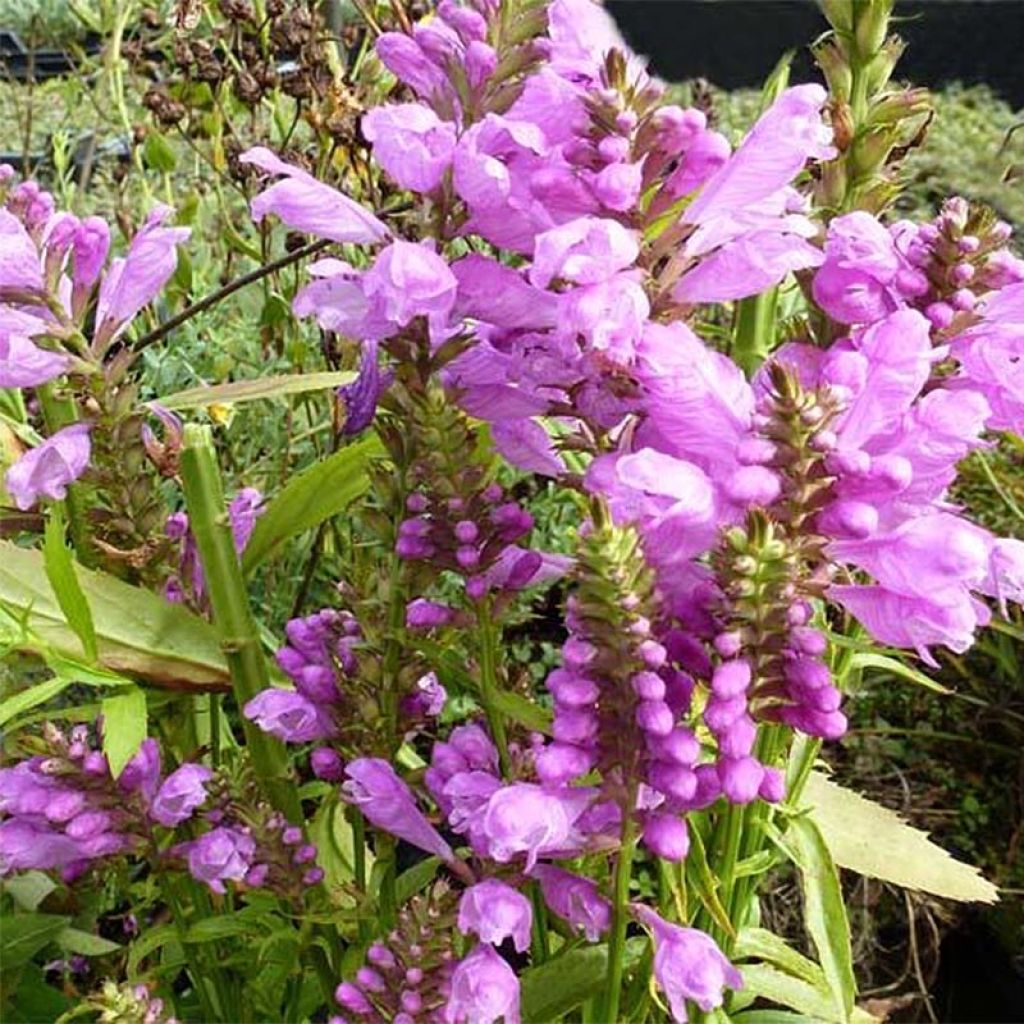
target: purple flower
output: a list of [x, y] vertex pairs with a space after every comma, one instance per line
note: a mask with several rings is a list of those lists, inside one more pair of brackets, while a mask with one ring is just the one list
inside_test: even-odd
[[27, 819], [14, 817], [0, 822], [0, 876], [16, 871], [37, 870], [48, 870], [64, 867], [83, 859], [79, 843], [63, 834], [52, 830], [46, 825]]
[[34, 295], [41, 295], [43, 291], [43, 276], [37, 247], [21, 222], [7, 210], [0, 208], [0, 295], [11, 296], [7, 301], [18, 299], [23, 300]]
[[373, 145], [373, 155], [386, 172], [403, 188], [425, 193], [437, 188], [452, 162], [456, 139], [455, 124], [440, 120], [434, 112], [422, 104], [408, 103], [378, 107], [365, 114], [362, 123], [363, 133]]
[[218, 827], [206, 833], [198, 839], [188, 844], [187, 856], [189, 871], [196, 880], [207, 883], [213, 891], [222, 894], [226, 891], [223, 882], [227, 880], [242, 881], [251, 867], [256, 850], [256, 845], [252, 837], [236, 828], [228, 827]]
[[436, 718], [442, 713], [447, 697], [447, 691], [439, 681], [435, 672], [428, 672], [417, 680], [413, 691], [404, 698], [402, 704], [402, 712], [410, 718]]
[[[479, 822], [479, 831], [491, 857], [500, 863], [507, 863], [520, 854], [526, 853], [526, 871], [532, 869], [541, 854], [555, 852], [568, 846], [573, 835], [573, 823], [583, 808], [574, 806], [571, 799], [529, 783], [513, 783], [498, 790], [490, 797]], [[583, 791], [574, 791], [584, 797]]]
[[550, 865], [537, 864], [531, 873], [540, 882], [542, 894], [548, 907], [572, 926], [583, 933], [589, 942], [598, 942], [611, 923], [611, 908], [609, 902], [600, 895], [597, 885], [591, 880]]
[[496, 879], [488, 879], [465, 890], [459, 903], [458, 928], [464, 934], [476, 933], [482, 941], [498, 946], [507, 938], [512, 938], [517, 951], [524, 952], [529, 948], [531, 939], [532, 912], [529, 900], [510, 886]]
[[458, 292], [452, 317], [481, 321], [499, 327], [536, 329], [556, 326], [561, 298], [555, 294], [529, 284], [520, 270], [507, 266], [481, 254], [472, 253], [450, 265], [458, 283]]
[[608, 280], [634, 263], [640, 251], [636, 235], [616, 221], [591, 217], [583, 217], [537, 235], [529, 279], [534, 286], [544, 288], [557, 278], [583, 285], [595, 284]]
[[69, 359], [64, 355], [40, 348], [25, 336], [0, 329], [0, 388], [14, 388], [35, 387], [53, 379], [68, 369]]
[[173, 827], [189, 819], [195, 809], [202, 805], [207, 797], [205, 786], [212, 776], [211, 770], [201, 764], [187, 763], [182, 765], [163, 781], [150, 807], [150, 816], [162, 825]]
[[345, 413], [345, 421], [341, 433], [346, 436], [352, 436], [361, 432], [373, 422], [380, 397], [393, 380], [393, 373], [382, 374], [378, 358], [377, 347], [372, 341], [363, 345], [359, 374], [354, 381], [339, 388], [337, 394], [343, 404]]
[[337, 242], [364, 243], [380, 242], [388, 236], [388, 230], [374, 215], [341, 193], [320, 182], [310, 174], [282, 160], [265, 147], [255, 147], [242, 154], [240, 161], [257, 167], [267, 173], [284, 177], [255, 197], [251, 206], [253, 219], [259, 223], [269, 213], [275, 214], [287, 225], [296, 230], [330, 239]]
[[20, 509], [28, 510], [41, 498], [63, 501], [67, 492], [67, 486], [78, 478], [85, 470], [89, 462], [91, 451], [89, 424], [78, 423], [60, 430], [40, 445], [26, 453], [8, 469], [5, 480], [6, 489]]
[[383, 64], [397, 77], [423, 98], [429, 98], [450, 88], [444, 73], [427, 55], [414, 38], [399, 32], [385, 32], [376, 40], [375, 49]]
[[412, 792], [385, 760], [377, 758], [359, 758], [349, 763], [344, 771], [349, 780], [343, 784], [343, 790], [347, 799], [361, 810], [373, 825], [449, 862], [455, 859], [451, 849], [418, 808]]
[[519, 982], [512, 968], [488, 944], [480, 944], [459, 963], [451, 977], [451, 989], [444, 1015], [445, 1024], [492, 1024], [500, 1019], [506, 1024], [520, 1024], [519, 1005]]
[[244, 551], [255, 527], [256, 520], [265, 511], [262, 493], [255, 488], [247, 487], [240, 490], [228, 505], [228, 517], [236, 551], [239, 555]]
[[456, 616], [455, 610], [442, 603], [422, 598], [417, 598], [410, 602], [406, 609], [406, 627], [413, 630], [423, 630], [443, 627], [453, 622]]
[[330, 748], [326, 747], [318, 747], [311, 754], [311, 766], [314, 773], [317, 778], [332, 782], [342, 782], [344, 778], [344, 763], [339, 754]]
[[675, 815], [653, 813], [648, 815], [644, 826], [643, 837], [644, 845], [657, 856], [672, 862], [684, 861], [689, 849], [689, 835], [685, 820]]
[[135, 755], [130, 759], [118, 778], [118, 788], [124, 793], [139, 793], [148, 804], [152, 800], [160, 784], [161, 768], [161, 758], [159, 745], [154, 738], [144, 739]]
[[267, 688], [247, 703], [244, 708], [245, 717], [255, 722], [264, 731], [288, 743], [301, 743], [328, 738], [336, 732], [332, 722], [323, 710], [302, 694], [277, 688]]
[[683, 1024], [688, 1020], [686, 1000], [693, 1001], [706, 1013], [724, 1004], [724, 988], [739, 989], [743, 987], [742, 977], [723, 954], [710, 936], [696, 929], [681, 927], [667, 922], [649, 908], [633, 904], [635, 914], [653, 933], [655, 947], [654, 970], [656, 980], [668, 998], [674, 1020]]
[[927, 279], [904, 262], [889, 231], [871, 215], [861, 210], [834, 219], [830, 222], [825, 247], [825, 260], [814, 277], [813, 292], [815, 300], [833, 319], [846, 324], [871, 323], [881, 319], [903, 304], [900, 283], [915, 291], [927, 291]]
[[407, 326], [416, 317], [426, 317], [430, 323], [432, 335], [446, 325], [455, 299], [457, 281], [445, 261], [427, 244], [396, 241], [382, 250], [372, 268], [364, 275], [362, 285], [365, 294], [384, 320], [399, 327]]
[[173, 212], [168, 206], [157, 206], [148, 216], [143, 226], [132, 239], [126, 256], [112, 261], [100, 287], [96, 310], [96, 341], [102, 344], [109, 343], [155, 296], [175, 271], [177, 264], [177, 245], [186, 240], [191, 233], [188, 227], [163, 227], [164, 223]]
[[755, 124], [731, 158], [705, 185], [697, 199], [686, 209], [685, 218], [689, 224], [706, 225], [715, 217], [731, 217], [737, 211], [770, 198], [790, 183], [809, 159], [828, 160], [836, 155], [831, 142], [831, 131], [822, 120], [820, 111], [827, 98], [824, 88], [816, 84], [805, 84], [786, 89]]
[[110, 243], [110, 228], [101, 217], [91, 216], [80, 221], [75, 232], [72, 249], [74, 262], [72, 279], [75, 291], [84, 293], [91, 289], [100, 276], [108, 254]]

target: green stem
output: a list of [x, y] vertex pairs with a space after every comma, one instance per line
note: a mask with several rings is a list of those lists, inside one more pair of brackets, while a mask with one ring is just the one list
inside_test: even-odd
[[[365, 894], [367, 890], [366, 863], [366, 836], [365, 819], [361, 812], [355, 806], [350, 806], [347, 811], [352, 830], [353, 846], [353, 870], [355, 883], [361, 894]], [[360, 941], [364, 943], [369, 941], [370, 937], [369, 923], [360, 916], [358, 926]]]
[[[181, 474], [191, 529], [194, 535], [203, 570], [214, 621], [231, 675], [234, 692], [240, 708], [270, 685], [270, 678], [237, 555], [227, 515], [223, 488], [209, 426], [189, 424], [185, 426], [181, 463]], [[243, 716], [242, 725], [256, 774], [273, 805], [294, 822], [301, 821], [301, 810], [294, 783], [289, 776], [286, 752], [281, 742], [265, 733]]]
[[530, 895], [532, 907], [532, 942], [531, 953], [533, 966], [547, 961], [550, 957], [550, 948], [548, 930], [547, 909], [541, 891], [539, 883], [535, 881], [530, 884]]
[[[629, 813], [623, 813], [622, 841], [615, 872], [613, 910], [608, 958], [608, 969], [602, 1014], [600, 1020], [613, 1024], [618, 1021], [621, 997], [627, 926], [629, 922], [629, 895], [637, 838], [634, 817]], [[630, 794], [631, 798], [626, 805], [630, 809], [635, 805], [634, 794]]]
[[[747, 824], [749, 805], [740, 805], [729, 803], [715, 836], [716, 842], [721, 837], [721, 845], [713, 847], [710, 854], [716, 864], [716, 872], [720, 880], [720, 899], [723, 906], [729, 913], [730, 920], [735, 927], [737, 923], [731, 911], [736, 880], [735, 870]], [[716, 924], [713, 930], [714, 936], [727, 955], [732, 943], [732, 937]]]
[[161, 890], [171, 909], [173, 923], [189, 965], [189, 975], [204, 1013], [210, 1021], [222, 1018], [220, 1012], [226, 1011], [227, 1005], [220, 983], [222, 979], [220, 969], [211, 965], [208, 960], [206, 947], [187, 942], [185, 938], [187, 917], [178, 888], [180, 881], [164, 874]]
[[765, 292], [737, 302], [733, 337], [732, 354], [735, 362], [751, 377], [774, 349], [778, 288], [772, 288]]
[[480, 654], [480, 697], [492, 736], [497, 747], [502, 775], [508, 777], [510, 767], [509, 760], [507, 735], [503, 718], [495, 702], [495, 696], [499, 689], [497, 677], [497, 634], [489, 600], [480, 604], [477, 617]]
[[[738, 863], [756, 855], [766, 846], [766, 835], [763, 825], [774, 813], [773, 806], [760, 798], [747, 808], [740, 839]], [[724, 894], [725, 905], [735, 929], [739, 931], [746, 923], [746, 913], [750, 898], [759, 881], [758, 876], [748, 875], [732, 881], [731, 892]], [[788, 731], [784, 726], [768, 725], [760, 728], [754, 755], [760, 762], [768, 766], [774, 765], [785, 742]]]

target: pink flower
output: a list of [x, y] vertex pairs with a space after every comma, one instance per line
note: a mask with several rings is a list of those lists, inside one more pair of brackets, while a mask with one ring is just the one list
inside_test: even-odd
[[336, 241], [367, 244], [383, 241], [388, 235], [388, 230], [374, 215], [338, 191], [320, 182], [310, 174], [282, 160], [265, 147], [254, 147], [240, 156], [240, 162], [254, 165], [269, 174], [283, 176], [280, 180], [266, 189], [252, 201], [253, 220], [259, 222], [269, 213], [275, 214], [290, 228]]
[[664, 920], [652, 910], [641, 905], [633, 904], [635, 914], [653, 933], [655, 947], [654, 970], [656, 980], [668, 998], [673, 1019], [683, 1024], [688, 1020], [686, 1001], [692, 1001], [705, 1013], [723, 1005], [725, 988], [741, 989], [743, 985], [742, 977], [719, 949], [712, 938], [699, 930], [677, 926]]
[[508, 938], [512, 938], [517, 951], [524, 952], [529, 948], [531, 939], [532, 912], [529, 900], [510, 886], [496, 879], [488, 879], [465, 890], [459, 902], [458, 927], [463, 934], [476, 933], [482, 941], [498, 946]]
[[101, 284], [96, 309], [96, 340], [108, 344], [160, 291], [178, 266], [177, 246], [188, 238], [191, 232], [188, 227], [164, 227], [164, 222], [174, 213], [168, 206], [157, 206], [150, 212], [142, 228], [135, 234], [125, 256], [112, 261]]
[[816, 84], [805, 84], [786, 89], [758, 120], [730, 159], [704, 186], [698, 197], [686, 210], [685, 221], [697, 225], [707, 225], [715, 216], [728, 216], [738, 209], [749, 207], [773, 196], [790, 183], [809, 159], [826, 160], [835, 156], [830, 130], [823, 121], [820, 112], [827, 98], [824, 88]]
[[363, 277], [362, 290], [380, 318], [399, 327], [404, 327], [417, 317], [427, 317], [433, 333], [446, 325], [453, 307], [458, 283], [445, 261], [426, 244], [396, 241], [381, 251], [373, 266]]
[[256, 844], [252, 837], [237, 828], [219, 827], [206, 833], [198, 839], [188, 844], [187, 856], [189, 871], [196, 880], [207, 883], [213, 891], [223, 895], [225, 891], [224, 880], [242, 881], [249, 871], [256, 851]]
[[519, 1005], [519, 981], [511, 967], [488, 944], [480, 944], [459, 963], [451, 977], [451, 989], [444, 1013], [445, 1024], [492, 1024], [500, 1019], [506, 1024], [520, 1024]]
[[5, 487], [20, 509], [28, 510], [42, 497], [54, 500], [63, 500], [67, 492], [67, 486], [81, 476], [88, 464], [91, 452], [89, 425], [80, 423], [61, 429], [41, 444], [26, 453], [8, 469], [5, 480]]
[[195, 809], [205, 802], [207, 797], [205, 786], [212, 776], [211, 771], [203, 765], [186, 762], [164, 780], [156, 794], [150, 809], [150, 815], [163, 826], [174, 827], [189, 819]]
[[374, 157], [384, 169], [401, 187], [424, 193], [436, 189], [452, 163], [456, 139], [455, 125], [450, 122], [440, 120], [434, 112], [422, 104], [408, 103], [378, 107], [368, 112], [362, 120], [363, 133], [372, 144]]
[[246, 703], [243, 712], [246, 718], [256, 723], [261, 730], [289, 743], [300, 743], [327, 738], [334, 734], [335, 730], [331, 720], [321, 707], [302, 694], [297, 692], [271, 687], [263, 691]]
[[538, 287], [546, 287], [555, 277], [578, 284], [595, 284], [607, 280], [633, 264], [640, 252], [636, 234], [615, 221], [593, 217], [582, 217], [537, 235], [529, 277], [531, 283]]
[[0, 295], [10, 296], [9, 301], [16, 297], [24, 298], [33, 295], [41, 295], [43, 291], [43, 275], [37, 247], [20, 220], [7, 210], [0, 208]]
[[[526, 870], [530, 871], [541, 854], [555, 852], [568, 846], [573, 836], [573, 823], [583, 809], [582, 805], [577, 806], [565, 795], [549, 791], [531, 783], [514, 783], [498, 789], [490, 798], [479, 822], [479, 832], [492, 858], [500, 863], [507, 863], [520, 854], [526, 853]], [[584, 791], [574, 791], [584, 798]]]
[[358, 758], [347, 765], [345, 772], [348, 779], [342, 787], [346, 798], [361, 810], [373, 825], [449, 862], [455, 859], [451, 849], [418, 808], [413, 794], [385, 760], [377, 758]]
[[64, 355], [40, 348], [23, 335], [9, 332], [0, 328], [0, 387], [5, 388], [35, 387], [50, 381], [65, 371], [69, 364], [68, 358]]
[[591, 880], [547, 864], [537, 864], [531, 873], [540, 883], [545, 902], [552, 911], [564, 919], [574, 928], [582, 932], [590, 942], [598, 942], [611, 923], [611, 907], [608, 901], [600, 895], [597, 885]]

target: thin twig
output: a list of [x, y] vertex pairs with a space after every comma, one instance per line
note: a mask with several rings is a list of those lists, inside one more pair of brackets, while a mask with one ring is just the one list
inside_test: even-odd
[[156, 328], [140, 337], [132, 346], [133, 351], [140, 351], [158, 342], [171, 332], [186, 322], [240, 289], [322, 250], [330, 244], [330, 240], [321, 239], [300, 248], [233, 280], [216, 291], [187, 307], [179, 313]]

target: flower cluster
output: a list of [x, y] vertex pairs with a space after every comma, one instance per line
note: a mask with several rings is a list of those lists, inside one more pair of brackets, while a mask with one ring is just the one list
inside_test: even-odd
[[94, 743], [87, 726], [75, 726], [67, 736], [54, 726], [47, 726], [38, 753], [0, 772], [0, 872], [60, 868], [66, 880], [79, 876], [94, 860], [121, 854], [153, 853], [153, 825], [174, 828], [188, 820], [205, 801], [210, 769], [189, 762], [162, 778], [159, 746], [155, 740], [147, 739], [115, 780], [106, 757]]
[[[132, 239], [126, 255], [109, 260], [110, 231], [105, 221], [94, 216], [81, 220], [67, 211], [57, 211], [52, 196], [30, 180], [12, 186], [14, 175], [9, 165], [0, 166], [0, 246], [4, 254], [0, 267], [0, 387], [38, 388], [69, 374], [85, 378], [100, 371], [104, 358], [140, 311], [157, 295], [177, 266], [177, 246], [189, 236], [189, 229], [166, 226], [172, 212], [166, 205], [154, 208]], [[91, 458], [89, 421], [54, 429], [47, 439], [29, 451], [7, 471], [6, 487], [20, 509], [30, 509], [40, 498], [63, 499], [68, 485], [83, 474]]]

